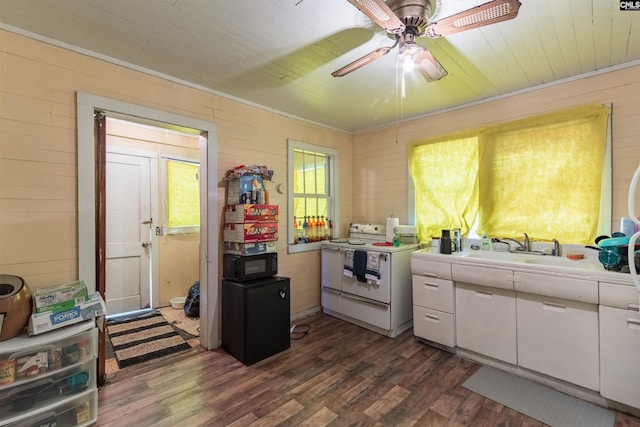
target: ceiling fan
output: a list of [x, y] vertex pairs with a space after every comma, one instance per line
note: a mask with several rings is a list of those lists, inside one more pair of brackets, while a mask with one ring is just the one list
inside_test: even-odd
[[415, 38], [425, 36], [435, 38], [515, 18], [521, 4], [519, 0], [494, 0], [444, 18], [429, 23], [431, 12], [431, 4], [429, 0], [389, 0], [387, 4], [382, 0], [347, 0], [385, 30], [388, 36], [395, 39], [395, 43], [391, 46], [381, 47], [356, 60], [332, 73], [333, 77], [342, 77], [387, 54], [399, 45], [398, 57], [403, 63], [417, 67], [422, 76], [428, 81], [436, 81], [446, 76], [447, 72], [435, 57], [425, 48], [416, 44]]

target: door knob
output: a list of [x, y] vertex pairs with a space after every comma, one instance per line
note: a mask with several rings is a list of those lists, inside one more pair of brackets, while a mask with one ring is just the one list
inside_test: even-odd
[[151, 247], [151, 242], [143, 242], [142, 245], [144, 248]]

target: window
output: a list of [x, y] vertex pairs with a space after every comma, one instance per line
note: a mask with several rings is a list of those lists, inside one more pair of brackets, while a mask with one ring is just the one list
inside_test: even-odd
[[601, 104], [582, 107], [417, 143], [411, 148], [410, 167], [415, 189], [416, 221], [423, 240], [440, 234], [441, 230], [459, 227], [468, 238], [486, 232], [489, 237], [505, 237], [520, 238], [526, 231], [533, 240], [548, 241], [555, 238], [565, 243], [592, 244], [597, 234], [607, 234], [610, 227], [610, 199], [608, 165], [610, 161], [608, 135], [609, 108]]
[[199, 163], [195, 162], [171, 158], [165, 158], [163, 163], [164, 167], [165, 222], [164, 220], [166, 234], [194, 233], [199, 232], [200, 220], [200, 204], [199, 167]]
[[337, 190], [336, 173], [338, 162], [338, 154], [337, 150], [304, 143], [298, 141], [288, 140], [288, 147], [288, 223], [288, 241], [289, 253], [318, 249], [320, 240], [329, 239], [330, 229], [330, 224], [337, 228], [335, 199], [337, 201]]

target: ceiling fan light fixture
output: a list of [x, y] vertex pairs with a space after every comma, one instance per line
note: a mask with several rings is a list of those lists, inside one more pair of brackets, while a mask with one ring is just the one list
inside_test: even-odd
[[449, 74], [439, 62], [427, 49], [420, 47], [418, 51], [414, 56], [414, 62], [422, 76], [428, 81], [430, 82], [439, 80]]

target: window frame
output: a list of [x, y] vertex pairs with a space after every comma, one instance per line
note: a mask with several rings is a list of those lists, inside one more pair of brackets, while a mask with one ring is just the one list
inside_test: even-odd
[[328, 172], [328, 208], [327, 210], [328, 218], [332, 220], [334, 233], [339, 229], [339, 210], [338, 206], [339, 194], [339, 175], [337, 171], [339, 170], [339, 151], [333, 148], [307, 143], [291, 139], [288, 139], [288, 162], [287, 169], [288, 173], [287, 182], [287, 221], [286, 225], [287, 233], [287, 243], [288, 253], [297, 253], [316, 250], [320, 249], [321, 242], [317, 242], [298, 244], [292, 244], [294, 237], [294, 230], [292, 226], [294, 209], [294, 198], [295, 196], [293, 183], [294, 175], [294, 151], [301, 150], [323, 154], [327, 156]]
[[[196, 165], [200, 168], [201, 166], [199, 159], [195, 159], [185, 156], [170, 155], [162, 154], [161, 156], [161, 174], [162, 208], [162, 235], [174, 235], [195, 234], [200, 233], [200, 225], [194, 226], [168, 227], [169, 219], [168, 214], [169, 210], [168, 195], [168, 187], [167, 164], [170, 161], [189, 163]], [[201, 173], [199, 173], [199, 179], [201, 179]], [[200, 204], [203, 202], [200, 199]]]
[[[600, 210], [598, 226], [598, 235], [610, 235], [612, 231], [612, 122], [612, 106], [609, 102], [600, 104], [608, 109], [606, 129], [606, 136], [604, 158], [602, 169], [602, 179], [600, 197]], [[417, 224], [419, 219], [417, 215], [416, 206], [416, 190], [410, 168], [408, 172], [409, 210], [409, 219], [410, 223]], [[450, 139], [455, 139], [463, 135], [471, 136], [480, 134], [488, 128], [486, 127], [485, 127], [453, 132], [435, 137], [429, 138], [430, 142], [426, 143], [444, 142]], [[477, 230], [478, 224], [478, 217], [476, 217], [474, 222], [466, 237], [467, 238], [480, 241], [481, 237]], [[422, 142], [415, 141], [409, 145], [422, 145]], [[502, 125], [509, 122], [496, 123], [496, 127]], [[427, 242], [428, 238], [422, 237], [423, 244]], [[516, 122], [521, 119], [515, 119], [511, 122]], [[579, 106], [572, 108], [581, 108]], [[540, 113], [543, 115], [548, 113]], [[571, 244], [572, 242], [564, 242]]]

